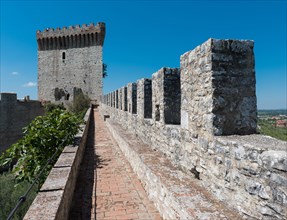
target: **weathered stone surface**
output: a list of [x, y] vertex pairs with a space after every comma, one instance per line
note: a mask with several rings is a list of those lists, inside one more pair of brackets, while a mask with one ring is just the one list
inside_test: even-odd
[[57, 167], [71, 167], [76, 156], [76, 153], [62, 153], [54, 166]]
[[41, 188], [41, 191], [61, 190], [64, 190], [66, 185], [71, 168], [72, 167], [61, 167], [63, 168], [53, 169], [52, 169], [50, 173], [45, 182]]
[[[229, 207], [237, 210], [245, 218], [265, 219], [276, 218], [282, 219], [287, 218], [286, 212], [284, 212], [286, 200], [286, 170], [287, 160], [286, 155], [287, 147], [286, 142], [277, 140], [263, 135], [251, 134], [256, 132], [256, 104], [253, 41], [219, 40], [209, 39], [208, 41], [181, 56], [180, 82], [181, 86], [180, 91], [168, 94], [175, 104], [178, 103], [179, 93], [181, 102], [180, 113], [180, 125], [168, 124], [165, 118], [165, 109], [169, 104], [165, 100], [165, 85], [169, 86], [168, 91], [177, 91], [177, 83], [164, 84], [169, 80], [164, 76], [177, 76], [177, 69], [163, 68], [152, 75], [152, 118], [144, 118], [145, 88], [145, 79], [137, 80], [137, 114], [133, 114], [119, 110], [102, 103], [101, 110], [105, 111], [125, 129], [131, 131], [145, 143], [150, 145], [154, 150], [162, 152], [173, 165], [180, 168], [188, 176], [198, 179], [201, 185]], [[168, 205], [157, 208], [163, 212]], [[132, 103], [131, 95], [128, 95], [128, 103]], [[144, 173], [149, 172], [142, 167]], [[169, 114], [169, 118], [175, 115]], [[146, 155], [147, 158], [153, 155]], [[176, 107], [171, 108], [176, 111]]]
[[[267, 219], [270, 217], [267, 213], [272, 214], [273, 217], [277, 217], [282, 220], [287, 213], [283, 211], [287, 193], [283, 190], [285, 186], [284, 177], [285, 173], [272, 175], [273, 170], [268, 168], [263, 161], [274, 160], [269, 155], [277, 155], [275, 161], [280, 161], [284, 163], [284, 153], [276, 151], [284, 148], [287, 143], [274, 140], [264, 136], [258, 135], [217, 137], [215, 141], [208, 141], [207, 139], [196, 137], [192, 138], [188, 133], [181, 131], [179, 126], [169, 125], [164, 125], [156, 130], [156, 120], [138, 119], [135, 115], [125, 114], [121, 111], [113, 111], [111, 108], [109, 111], [113, 117], [125, 127], [131, 126], [133, 131], [147, 143], [151, 144], [153, 148], [163, 152], [167, 158], [171, 159], [172, 163], [177, 166], [181, 166], [192, 177], [196, 177], [195, 173], [190, 172], [193, 168], [196, 171], [201, 183], [205, 188], [210, 190], [219, 199], [226, 202], [229, 207], [237, 207], [237, 210], [250, 218], [260, 218]], [[266, 151], [267, 146], [272, 146], [277, 153]], [[163, 212], [170, 206], [166, 205], [157, 208]], [[184, 136], [184, 140], [190, 140], [188, 144], [183, 142], [182, 135]], [[148, 171], [141, 167], [144, 176]], [[263, 204], [262, 209], [259, 209], [257, 204]], [[152, 154], [148, 154], [145, 159], [149, 159]], [[159, 196], [158, 199], [162, 201], [163, 196]], [[279, 210], [279, 212], [268, 210], [273, 209]], [[278, 168], [276, 172], [284, 172]], [[102, 108], [108, 110], [103, 104]], [[151, 198], [157, 198], [157, 194]], [[266, 208], [274, 206], [276, 208]], [[126, 119], [122, 120], [123, 116]], [[263, 142], [263, 147], [260, 146]], [[126, 123], [131, 125], [124, 125]], [[154, 175], [150, 181], [155, 177]], [[278, 144], [273, 146], [274, 143]]]
[[127, 108], [129, 113], [136, 114], [137, 112], [137, 84], [135, 83], [129, 83], [127, 86]]
[[234, 145], [235, 146], [239, 146], [238, 143], [242, 143], [242, 146], [247, 146], [245, 147], [252, 146], [260, 146], [260, 149], [265, 150], [285, 151], [286, 151], [286, 142], [267, 136], [255, 134], [251, 134], [253, 135], [235, 135], [221, 136], [218, 140], [222, 141], [220, 142], [230, 143]]
[[[254, 66], [253, 41], [239, 41], [210, 39], [203, 44], [181, 56], [181, 78], [182, 100], [182, 111], [186, 114], [191, 114], [189, 117], [189, 130], [206, 135], [213, 134], [217, 135], [234, 134], [248, 134], [256, 132], [256, 112], [255, 77]], [[183, 126], [186, 127], [186, 122]]]
[[157, 72], [152, 75], [152, 103], [153, 117], [157, 121], [159, 121], [162, 125], [167, 124], [180, 124], [180, 110], [181, 102], [180, 79], [180, 70], [176, 68], [162, 68]]
[[13, 144], [17, 142], [23, 135], [23, 128], [27, 126], [35, 117], [44, 114], [44, 109], [39, 101], [33, 101], [28, 99], [21, 101], [17, 99], [17, 94], [13, 93], [0, 93], [0, 155], [9, 147]]
[[102, 50], [105, 34], [105, 23], [100, 23], [96, 26], [92, 25], [88, 26], [85, 25], [67, 29], [58, 30], [50, 29], [47, 31], [41, 32], [37, 31], [38, 51], [38, 96], [39, 100], [56, 101], [62, 102], [73, 101], [76, 94], [82, 92], [87, 95], [92, 100], [98, 102], [100, 101], [102, 94], [102, 79], [103, 73]]
[[131, 164], [134, 170], [143, 182], [150, 199], [152, 200], [164, 219], [240, 219], [240, 216], [235, 213], [231, 210], [227, 208], [214, 198], [202, 188], [191, 178], [171, 164], [161, 152], [152, 150], [149, 146], [144, 144], [134, 136], [129, 133], [127, 133], [116, 124], [108, 120], [107, 125], [113, 135], [119, 146], [126, 156]]
[[46, 220], [57, 219], [58, 206], [59, 208], [62, 201], [63, 191], [64, 190], [56, 190], [58, 191], [39, 192], [37, 196], [30, 207], [24, 218], [24, 220], [40, 220], [38, 219]]
[[63, 150], [62, 152], [65, 153], [73, 153], [77, 152], [78, 148], [78, 146], [68, 145], [70, 146], [66, 146]]
[[268, 151], [264, 151], [261, 155], [261, 159], [264, 165], [268, 167], [269, 168], [277, 169], [282, 171], [286, 171], [287, 173], [287, 152], [285, 151], [277, 151], [272, 150]]

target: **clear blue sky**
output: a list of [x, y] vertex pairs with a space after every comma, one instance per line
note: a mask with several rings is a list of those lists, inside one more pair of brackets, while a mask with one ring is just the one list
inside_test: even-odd
[[256, 74], [258, 109], [267, 109], [286, 108], [286, 25], [286, 0], [258, 1], [254, 0], [228, 1], [182, 1], [178, 0], [168, 1], [115, 1], [14, 1], [1, 1], [1, 92], [17, 92], [20, 99], [29, 94], [32, 99], [37, 99], [37, 55], [36, 30], [43, 30], [48, 27], [60, 27], [95, 22], [106, 22], [106, 32], [104, 47], [103, 58], [108, 67], [108, 76], [104, 81], [104, 93], [109, 92], [144, 77], [148, 78], [161, 67], [179, 67], [179, 58], [181, 54], [194, 48], [204, 42], [209, 38], [226, 39], [250, 39], [255, 41]]

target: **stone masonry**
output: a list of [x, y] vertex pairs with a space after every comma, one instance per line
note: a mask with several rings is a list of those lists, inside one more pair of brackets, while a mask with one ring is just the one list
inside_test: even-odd
[[23, 136], [23, 130], [22, 132], [23, 127], [27, 126], [35, 117], [44, 114], [44, 109], [39, 101], [34, 101], [27, 99], [23, 101], [17, 100], [17, 94], [13, 93], [0, 93], [0, 154], [13, 144], [19, 139]]
[[[239, 40], [223, 40], [209, 39], [205, 43], [182, 55], [180, 61], [180, 69], [163, 68], [152, 75], [152, 79], [141, 79], [134, 83], [127, 84], [127, 99], [122, 100], [127, 103], [129, 109], [136, 103], [136, 111], [124, 111], [119, 108], [118, 90], [104, 96], [104, 101], [101, 105], [102, 111], [128, 131], [133, 133], [152, 148], [161, 152], [171, 161], [173, 165], [178, 167], [188, 176], [192, 177], [202, 186], [230, 208], [238, 211], [243, 218], [254, 219], [268, 219], [272, 218], [287, 219], [287, 202], [287, 162], [286, 143], [266, 136], [256, 134], [257, 120], [257, 112], [255, 86], [255, 66], [253, 49], [254, 45], [253, 41]], [[134, 92], [136, 87], [136, 97], [133, 96]]]
[[220, 41], [222, 40], [209, 39], [208, 41], [191, 51], [186, 53], [181, 56], [181, 77], [182, 99], [182, 127], [192, 132], [192, 136], [203, 135], [210, 135], [251, 134], [256, 132], [256, 123], [257, 113], [255, 89], [255, 76], [253, 46], [253, 41], [236, 41], [230, 40]]
[[52, 28], [48, 28], [42, 32], [38, 30], [36, 35], [38, 46], [38, 98], [41, 100], [56, 102], [56, 101], [60, 102], [73, 101], [75, 96], [79, 93], [83, 92], [85, 94], [94, 102], [99, 102], [102, 95], [102, 79], [103, 73], [102, 50], [105, 34], [105, 23], [99, 23], [95, 26], [94, 24], [78, 26], [80, 25], [73, 26], [54, 29]]
[[155, 108], [153, 112], [153, 118], [157, 121], [162, 123], [160, 124], [180, 124], [180, 113], [181, 101], [180, 96], [181, 98], [180, 81], [180, 70], [176, 68], [175, 69], [169, 68], [162, 68], [157, 72], [153, 74], [152, 79], [152, 85], [153, 93], [152, 104]]

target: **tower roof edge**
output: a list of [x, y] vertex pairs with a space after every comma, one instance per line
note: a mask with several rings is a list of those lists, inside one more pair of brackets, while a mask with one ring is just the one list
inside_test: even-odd
[[54, 29], [55, 28], [47, 28], [42, 31], [41, 30], [37, 30], [36, 32], [36, 36], [37, 40], [39, 39], [46, 38], [50, 38], [67, 36], [80, 35], [86, 34], [99, 33], [103, 34], [104, 37], [105, 33], [105, 23], [103, 22], [98, 22], [97, 25], [94, 25], [94, 23], [90, 23], [89, 25], [85, 24], [66, 27], [61, 27], [63, 28], [58, 27]]

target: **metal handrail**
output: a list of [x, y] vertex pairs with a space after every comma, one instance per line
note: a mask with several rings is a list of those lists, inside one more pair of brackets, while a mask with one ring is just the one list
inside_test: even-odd
[[47, 167], [54, 159], [54, 158], [57, 154], [60, 149], [67, 139], [68, 136], [66, 136], [63, 141], [61, 145], [57, 148], [53, 155], [48, 159], [45, 165], [36, 177], [34, 181], [33, 181], [28, 189], [25, 193], [25, 194], [20, 197], [17, 203], [13, 209], [9, 214], [7, 218], [7, 220], [11, 220], [13, 216], [16, 212], [20, 206], [20, 205], [26, 201], [28, 195], [33, 187], [39, 179], [40, 177], [43, 173]]

